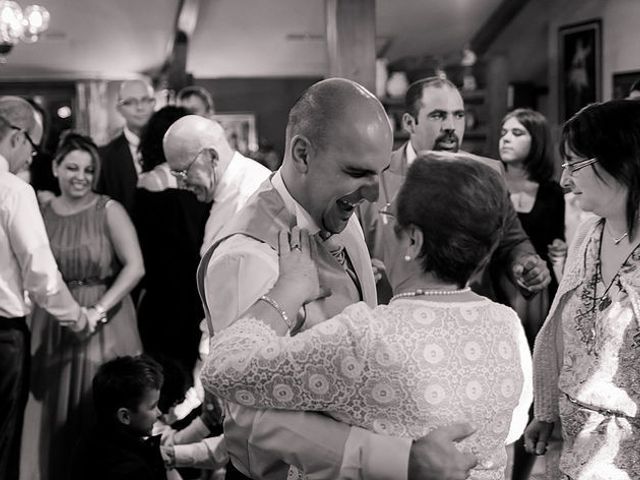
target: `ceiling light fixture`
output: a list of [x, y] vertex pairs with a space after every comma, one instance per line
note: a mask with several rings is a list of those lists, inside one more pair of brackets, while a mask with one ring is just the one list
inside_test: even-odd
[[39, 5], [29, 5], [23, 10], [18, 3], [12, 0], [0, 0], [0, 63], [6, 63], [5, 55], [9, 53], [15, 44], [19, 41], [27, 43], [33, 43], [37, 41], [40, 34], [48, 28], [50, 15], [47, 9]]

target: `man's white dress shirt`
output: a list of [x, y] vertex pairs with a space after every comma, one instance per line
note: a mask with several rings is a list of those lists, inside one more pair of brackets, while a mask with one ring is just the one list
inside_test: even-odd
[[23, 317], [31, 312], [23, 293], [28, 292], [32, 300], [64, 324], [72, 324], [78, 321], [80, 314], [80, 307], [71, 295], [62, 278], [50, 248], [49, 241], [33, 188], [22, 180], [10, 173], [7, 160], [0, 155], [0, 316], [10, 318]]
[[[233, 416], [235, 422], [240, 425], [250, 422], [251, 434], [245, 447], [248, 457], [242, 462], [253, 478], [272, 479], [277, 469], [270, 468], [279, 461], [300, 467], [309, 478], [356, 479], [395, 479], [402, 480], [407, 478], [410, 440], [378, 435], [358, 427], [350, 427], [313, 412], [291, 412], [279, 410], [246, 410], [236, 404], [228, 404], [227, 413]], [[230, 325], [260, 297], [271, 289], [278, 277], [278, 254], [267, 244], [243, 235], [235, 235], [222, 241], [213, 254], [208, 265], [205, 281], [206, 302], [210, 312], [214, 331], [219, 331]], [[320, 230], [307, 212], [298, 204], [288, 191], [278, 171], [271, 179], [272, 185], [282, 198], [288, 211], [296, 216], [297, 225], [313, 234]], [[348, 235], [366, 252], [363, 233], [356, 218], [352, 216], [345, 230], [336, 236], [336, 240]], [[231, 438], [227, 436], [227, 444], [231, 446]]]
[[235, 152], [231, 161], [222, 175], [216, 188], [212, 206], [205, 227], [204, 238], [200, 253], [203, 255], [221, 230], [238, 211], [245, 205], [247, 201], [263, 182], [268, 178], [271, 173], [267, 168], [255, 161]]
[[141, 155], [139, 151], [140, 137], [133, 132], [125, 126], [123, 129], [123, 133], [127, 141], [130, 150], [134, 165], [137, 175], [141, 175], [142, 171]]

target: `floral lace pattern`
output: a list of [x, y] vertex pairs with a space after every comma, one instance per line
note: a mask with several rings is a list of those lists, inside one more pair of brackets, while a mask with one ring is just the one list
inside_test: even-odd
[[440, 303], [404, 299], [372, 310], [363, 303], [350, 306], [341, 314], [293, 337], [277, 337], [272, 329], [254, 318], [242, 318], [211, 339], [211, 352], [202, 371], [202, 380], [205, 388], [226, 399], [250, 407], [316, 411], [323, 411], [341, 421], [387, 435], [419, 438], [438, 426], [468, 420], [478, 431], [459, 445], [462, 450], [475, 452], [480, 461], [471, 478], [484, 479], [503, 478], [506, 463], [505, 440], [509, 431], [513, 411], [518, 403], [524, 382], [518, 347], [522, 326], [512, 309], [486, 300], [466, 303]]
[[[584, 281], [568, 295], [561, 316], [563, 351], [562, 366], [558, 382], [560, 390], [560, 416], [562, 423], [564, 444], [560, 464], [561, 471], [572, 479], [609, 480], [640, 478], [640, 452], [637, 447], [640, 442], [640, 351], [634, 342], [640, 329], [639, 320], [631, 302], [640, 292], [640, 248], [636, 248], [623, 265], [603, 298], [598, 298], [596, 293], [599, 280], [598, 266], [601, 234], [603, 226], [601, 222], [592, 233], [584, 250]], [[578, 402], [573, 404], [566, 395]]]

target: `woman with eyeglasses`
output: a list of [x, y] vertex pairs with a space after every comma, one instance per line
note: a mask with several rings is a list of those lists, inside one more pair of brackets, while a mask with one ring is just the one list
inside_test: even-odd
[[562, 184], [575, 194], [583, 210], [594, 213], [597, 217], [587, 220], [579, 227], [569, 252], [564, 274], [549, 315], [537, 338], [534, 353], [535, 419], [525, 431], [525, 444], [528, 450], [539, 455], [544, 454], [551, 429], [556, 421], [562, 424], [563, 447], [559, 467], [564, 479], [606, 480], [640, 478], [640, 318], [640, 233], [638, 229], [640, 206], [640, 102], [622, 100], [590, 105], [576, 114], [563, 126], [561, 150], [565, 159]]
[[108, 197], [94, 192], [100, 161], [96, 145], [89, 138], [78, 134], [70, 133], [61, 138], [53, 163], [53, 172], [58, 181], [61, 194], [42, 206], [42, 213], [52, 251], [69, 290], [80, 305], [88, 308], [87, 313], [98, 325], [93, 335], [77, 334], [62, 328], [43, 310], [36, 306], [31, 318], [32, 340], [32, 364], [31, 395], [27, 406], [22, 448], [22, 469], [29, 478], [66, 479], [72, 450], [83, 429], [89, 427], [93, 419], [90, 395], [93, 376], [101, 364], [118, 356], [140, 354], [142, 349], [137, 329], [135, 311], [129, 293], [143, 275], [144, 268], [135, 230], [123, 207]]
[[[280, 257], [279, 278], [271, 291], [254, 304], [241, 319], [214, 336], [202, 376], [204, 386], [218, 396], [249, 407], [322, 411], [341, 421], [387, 435], [417, 439], [440, 427], [454, 428], [452, 424], [461, 422], [473, 425], [475, 433], [458, 429], [459, 450], [474, 456], [478, 463], [469, 479], [503, 479], [507, 456], [505, 442], [513, 442], [523, 432], [531, 399], [530, 355], [521, 323], [513, 310], [472, 292], [467, 285], [473, 273], [485, 263], [501, 234], [506, 193], [500, 175], [478, 161], [462, 158], [447, 162], [427, 156], [414, 160], [395, 202], [385, 214], [393, 226], [399, 245], [389, 277], [395, 295], [388, 304], [371, 309], [363, 301], [347, 307], [343, 312], [292, 337], [277, 336], [301, 328], [295, 316], [304, 303], [322, 296], [315, 262], [336, 261], [306, 233], [294, 228], [289, 240], [285, 231], [279, 237]], [[466, 470], [474, 465], [473, 457], [456, 458], [455, 478], [465, 478]], [[450, 465], [455, 459], [438, 457], [442, 465]]]

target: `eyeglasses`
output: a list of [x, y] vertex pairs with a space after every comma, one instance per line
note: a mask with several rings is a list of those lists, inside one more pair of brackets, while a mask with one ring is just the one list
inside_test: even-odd
[[188, 176], [189, 170], [199, 157], [205, 149], [204, 148], [199, 150], [197, 154], [194, 157], [184, 169], [178, 170], [170, 169], [170, 173], [181, 182], [185, 182]]
[[155, 98], [146, 96], [141, 98], [130, 97], [119, 101], [118, 105], [122, 106], [127, 107], [139, 108], [139, 106], [149, 107], [155, 104]]
[[14, 125], [10, 125], [10, 128], [17, 131], [22, 133], [30, 145], [32, 150], [31, 155], [33, 157], [37, 156], [39, 152], [39, 148], [37, 144], [33, 141], [28, 132], [24, 129]]
[[562, 168], [567, 171], [569, 175], [574, 175], [578, 171], [599, 161], [595, 158], [585, 160], [572, 163], [568, 163], [566, 162], [562, 164]]

